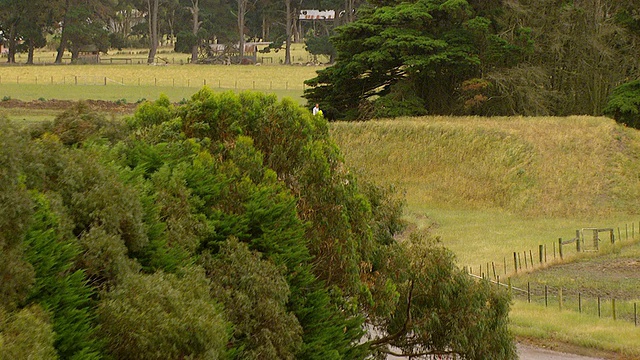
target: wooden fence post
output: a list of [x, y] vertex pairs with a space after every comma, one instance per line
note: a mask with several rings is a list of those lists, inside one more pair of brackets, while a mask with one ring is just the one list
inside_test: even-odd
[[582, 313], [582, 303], [581, 294], [579, 291], [578, 296], [578, 301], [579, 313]]
[[518, 268], [517, 261], [516, 252], [513, 253], [514, 259], [514, 266], [516, 274], [518, 272]]
[[580, 231], [578, 230], [576, 230], [576, 248], [578, 253], [582, 252], [581, 251], [581, 246]]
[[561, 260], [563, 260], [563, 253], [562, 238], [559, 238], [558, 241], [559, 253], [559, 257], [560, 255]]
[[539, 245], [539, 261], [541, 265], [543, 262], [543, 245]]
[[545, 307], [548, 307], [548, 285], [545, 285], [544, 291]]
[[504, 267], [504, 273], [506, 276], [507, 272], [507, 267], [506, 256], [503, 257]]
[[533, 269], [534, 265], [532, 254], [532, 250], [529, 250], [530, 260], [530, 262]]
[[520, 253], [517, 254], [518, 257], [519, 269], [522, 270], [522, 263], [520, 255]]

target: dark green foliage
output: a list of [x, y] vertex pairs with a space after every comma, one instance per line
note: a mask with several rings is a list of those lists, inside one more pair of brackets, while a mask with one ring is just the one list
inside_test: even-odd
[[36, 195], [37, 209], [33, 217], [34, 221], [25, 239], [26, 253], [26, 258], [35, 269], [36, 279], [29, 298], [29, 302], [34, 302], [39, 304], [51, 314], [55, 341], [54, 345], [59, 356], [64, 359], [102, 359], [102, 345], [95, 337], [95, 326], [91, 298], [94, 289], [89, 287], [83, 271], [73, 269], [74, 262], [80, 253], [80, 248], [72, 237], [60, 229], [58, 217], [52, 210], [46, 197], [42, 195]]
[[6, 359], [19, 360], [26, 359], [53, 360], [59, 359], [54, 346], [54, 334], [50, 322], [48, 314], [38, 305], [34, 305], [22, 309], [10, 315], [4, 313], [0, 307], [0, 359]]
[[[398, 243], [395, 237], [404, 230], [402, 201], [392, 188], [381, 188], [354, 175], [345, 164], [340, 150], [331, 139], [327, 122], [289, 100], [278, 101], [275, 96], [255, 93], [215, 93], [205, 87], [180, 105], [171, 105], [166, 97], [143, 104], [127, 122], [132, 130], [126, 140], [94, 141], [103, 134], [86, 108], [75, 108], [54, 127], [24, 136], [8, 126], [1, 134], [0, 160], [7, 170], [0, 173], [0, 196], [14, 207], [4, 210], [0, 228], [13, 237], [1, 237], [0, 293], [3, 303], [0, 325], [5, 326], [40, 304], [47, 313], [32, 322], [35, 329], [12, 334], [14, 349], [24, 348], [26, 334], [34, 333], [34, 350], [45, 352], [51, 335], [60, 358], [174, 359], [263, 358], [306, 359], [363, 359], [394, 346], [408, 354], [423, 351], [436, 352], [447, 349], [471, 359], [489, 358], [511, 359], [513, 346], [505, 324], [509, 298], [471, 280], [454, 267], [450, 253], [417, 241]], [[375, 328], [377, 339], [364, 338], [364, 329]], [[411, 325], [402, 317], [410, 311]]]
[[[261, 252], [278, 266], [285, 266], [285, 274], [291, 290], [289, 310], [295, 313], [304, 330], [303, 342], [297, 358], [339, 358], [352, 352], [352, 345], [360, 335], [358, 318], [346, 319], [335, 304], [331, 304], [328, 294], [312, 273], [308, 245], [309, 228], [299, 217], [297, 201], [279, 179], [283, 180], [297, 191], [312, 191], [299, 183], [301, 169], [312, 169], [307, 163], [305, 147], [316, 140], [319, 147], [328, 140], [328, 129], [325, 123], [311, 117], [308, 113], [290, 101], [277, 102], [275, 97], [251, 93], [234, 94], [230, 93], [216, 94], [204, 88], [184, 105], [176, 109], [176, 115], [182, 119], [184, 133], [197, 137], [181, 144], [207, 144], [209, 151], [196, 145], [192, 149], [193, 155], [184, 156], [170, 149], [187, 148], [175, 143], [158, 148], [165, 164], [171, 164], [183, 174], [194, 211], [205, 216], [198, 249], [215, 254], [227, 239], [235, 238], [250, 245], [251, 250]], [[161, 134], [155, 130], [166, 124], [160, 124], [155, 127], [146, 127], [145, 132], [156, 138]], [[188, 161], [185, 166], [175, 164], [176, 156], [182, 156], [183, 161]], [[322, 304], [323, 314], [311, 315], [319, 311], [317, 305]], [[330, 170], [322, 175], [331, 178]], [[310, 205], [303, 207], [311, 211]]]
[[640, 80], [635, 80], [621, 85], [613, 90], [613, 91], [604, 110], [604, 114], [614, 119], [618, 122], [633, 128], [640, 129]]
[[509, 41], [498, 40], [493, 33], [492, 21], [481, 14], [491, 12], [486, 9], [476, 12], [473, 5], [466, 1], [417, 0], [408, 2], [382, 2], [376, 6], [362, 6], [356, 21], [337, 28], [337, 34], [332, 39], [337, 51], [337, 60], [334, 66], [318, 71], [317, 77], [306, 82], [311, 87], [304, 92], [309, 104], [319, 103], [328, 119], [365, 119], [375, 116], [394, 116], [432, 114], [451, 114], [461, 108], [457, 90], [463, 81], [481, 76], [484, 68], [511, 66], [523, 58], [510, 55], [519, 52], [520, 46]]
[[75, 225], [74, 234], [78, 236], [96, 226], [100, 226], [109, 234], [116, 234], [123, 240], [129, 251], [136, 252], [143, 248], [148, 241], [141, 221], [142, 215], [142, 207], [136, 189], [121, 180], [117, 170], [101, 163], [97, 156], [88, 152], [70, 152], [65, 168], [59, 175], [58, 186], [64, 202]]
[[22, 247], [21, 240], [30, 223], [32, 211], [32, 203], [26, 190], [23, 168], [25, 162], [24, 153], [27, 149], [26, 138], [18, 133], [17, 129], [6, 120], [0, 118], [0, 260], [0, 297], [0, 303], [8, 309], [12, 309], [24, 299], [33, 281], [34, 274], [31, 265], [22, 259]]
[[260, 253], [249, 251], [248, 246], [233, 239], [222, 245], [219, 254], [206, 263], [208, 275], [216, 280], [212, 289], [213, 296], [225, 306], [227, 319], [234, 325], [234, 334], [232, 340], [232, 346], [237, 349], [237, 359], [295, 359], [302, 344], [302, 329], [295, 315], [286, 309], [286, 305], [290, 294], [289, 287], [285, 278], [278, 267], [270, 261], [261, 259]]
[[325, 55], [329, 56], [330, 60], [329, 62], [333, 64], [333, 60], [336, 55], [336, 50], [331, 42], [328, 34], [324, 35], [317, 35], [311, 30], [306, 33], [305, 39], [305, 46], [307, 50], [310, 53], [314, 55]]
[[194, 45], [197, 45], [199, 40], [196, 34], [191, 31], [181, 31], [177, 34], [176, 41], [174, 48], [174, 51], [180, 53], [185, 53], [190, 54]]
[[160, 271], [150, 275], [135, 274], [124, 276], [122, 280], [99, 304], [98, 312], [101, 325], [100, 332], [108, 341], [109, 352], [117, 359], [128, 360], [165, 359], [169, 360], [185, 358], [212, 360], [223, 358], [228, 338], [228, 326], [222, 317], [221, 310], [212, 300], [210, 294], [210, 284], [201, 268], [192, 267], [180, 270], [179, 275], [167, 274]]

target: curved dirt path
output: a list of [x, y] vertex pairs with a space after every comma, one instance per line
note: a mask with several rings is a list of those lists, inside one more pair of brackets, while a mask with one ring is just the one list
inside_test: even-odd
[[577, 355], [559, 352], [523, 344], [519, 343], [517, 346], [519, 357], [520, 360], [605, 360], [600, 358]]
[[[606, 360], [602, 358], [591, 357], [572, 354], [554, 351], [529, 345], [518, 343], [517, 346], [518, 355], [520, 360]], [[389, 355], [385, 360], [406, 360], [406, 357], [398, 357]]]

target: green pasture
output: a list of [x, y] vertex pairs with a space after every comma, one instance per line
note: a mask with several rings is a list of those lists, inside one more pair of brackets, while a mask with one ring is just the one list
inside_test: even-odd
[[[563, 310], [538, 304], [529, 304], [523, 301], [515, 301], [510, 315], [511, 329], [516, 335], [522, 338], [536, 339], [536, 342], [553, 344], [558, 342], [570, 344], [588, 349], [596, 349], [615, 354], [615, 359], [640, 359], [640, 327], [635, 327], [632, 322], [616, 321], [610, 318], [601, 318], [591, 315], [578, 313], [574, 311]], [[592, 351], [586, 350], [585, 354], [593, 356]]]
[[60, 110], [36, 109], [12, 108], [0, 108], [0, 118], [7, 118], [17, 122], [24, 123], [33, 123], [50, 121], [54, 119], [60, 112]]
[[[128, 103], [135, 103], [144, 100], [155, 100], [162, 94], [167, 95], [171, 101], [177, 102], [190, 97], [202, 87], [144, 86], [118, 86], [82, 85], [57, 85], [53, 86], [26, 84], [1, 84], [0, 89], [0, 99], [16, 99], [25, 101], [40, 100], [84, 100], [93, 99], [113, 101], [124, 101]], [[280, 98], [287, 97], [306, 105], [306, 100], [301, 97], [302, 90], [270, 90], [234, 89], [214, 87], [206, 85], [215, 91], [240, 91], [244, 90], [261, 91], [275, 94]]]
[[164, 66], [146, 65], [62, 65], [32, 66], [17, 65], [13, 66], [0, 66], [0, 99], [7, 98], [24, 100], [47, 99], [79, 99], [124, 100], [128, 102], [135, 102], [142, 99], [155, 99], [161, 94], [166, 94], [171, 100], [176, 101], [187, 98], [203, 86], [222, 91], [230, 90], [234, 91], [251, 90], [273, 93], [281, 97], [289, 97], [303, 104], [304, 81], [315, 76], [319, 66], [269, 66], [233, 65], [229, 66], [217, 65], [168, 65]]

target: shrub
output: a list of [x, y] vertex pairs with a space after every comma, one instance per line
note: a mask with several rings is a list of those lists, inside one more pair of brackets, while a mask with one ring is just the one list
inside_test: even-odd
[[636, 80], [621, 85], [614, 89], [603, 112], [606, 115], [614, 119], [618, 122], [633, 128], [640, 129], [640, 80]]
[[215, 360], [223, 357], [228, 338], [228, 327], [221, 314], [221, 309], [210, 299], [210, 285], [201, 268], [186, 268], [180, 276], [159, 272], [150, 275], [136, 274], [125, 276], [119, 284], [105, 296], [98, 309], [102, 335], [108, 342], [109, 350], [114, 357], [121, 360], [163, 360], [191, 358], [206, 360]]
[[0, 359], [26, 360], [28, 359], [51, 360], [59, 359], [53, 346], [54, 338], [54, 333], [46, 313], [39, 305], [33, 305], [11, 314], [3, 314], [0, 308]]

